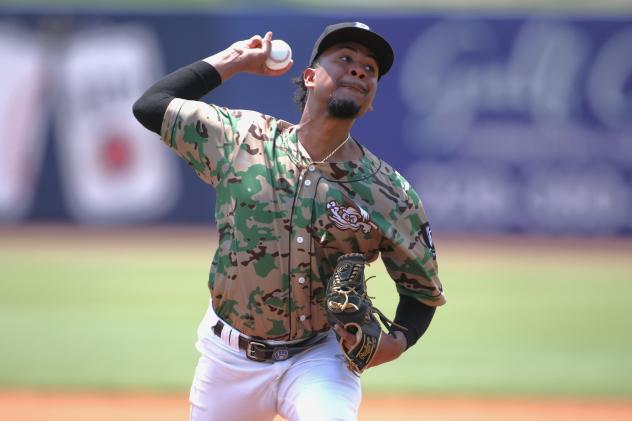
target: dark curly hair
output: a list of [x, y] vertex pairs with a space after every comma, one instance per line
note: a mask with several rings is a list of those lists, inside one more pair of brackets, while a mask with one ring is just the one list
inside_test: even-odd
[[299, 111], [302, 113], [305, 107], [306, 102], [308, 93], [307, 89], [304, 83], [303, 77], [301, 74], [300, 76], [293, 78], [292, 81], [296, 86], [296, 89], [294, 93], [293, 99]]
[[[301, 113], [303, 112], [306, 103], [308, 92], [303, 80], [303, 75], [302, 73], [298, 76], [291, 80], [297, 87], [294, 94], [293, 99]], [[312, 68], [318, 64], [318, 57], [308, 66]]]

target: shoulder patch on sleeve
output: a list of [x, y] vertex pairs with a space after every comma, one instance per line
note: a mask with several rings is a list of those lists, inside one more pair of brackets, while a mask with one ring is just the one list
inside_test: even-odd
[[434, 260], [436, 260], [436, 252], [434, 243], [432, 238], [432, 234], [431, 230], [430, 225], [427, 221], [422, 227], [422, 231], [423, 241], [426, 247], [430, 249]]

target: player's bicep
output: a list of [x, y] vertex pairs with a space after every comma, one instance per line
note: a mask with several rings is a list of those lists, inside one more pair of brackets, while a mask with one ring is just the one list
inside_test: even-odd
[[442, 286], [438, 274], [438, 267], [436, 259], [436, 255], [429, 224], [420, 202], [416, 201], [413, 206], [406, 210], [397, 220], [390, 235], [384, 238], [380, 246], [381, 257], [389, 274], [396, 283], [398, 292], [431, 306], [441, 305], [445, 303], [445, 299]]
[[168, 105], [161, 130], [161, 140], [191, 166], [201, 179], [214, 186], [219, 182], [223, 165], [234, 148], [232, 129], [233, 125], [229, 113], [212, 105], [197, 101], [189, 101], [177, 98]]

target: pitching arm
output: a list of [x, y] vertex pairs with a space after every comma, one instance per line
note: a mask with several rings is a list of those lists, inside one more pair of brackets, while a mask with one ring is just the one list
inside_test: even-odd
[[190, 100], [198, 100], [222, 83], [221, 77], [215, 67], [204, 61], [199, 61], [179, 69], [161, 79], [148, 89], [133, 105], [133, 112], [138, 121], [149, 130], [160, 135], [163, 118], [170, 102], [175, 98], [180, 98]]
[[173, 99], [198, 100], [237, 73], [243, 72], [269, 76], [279, 76], [287, 72], [292, 66], [292, 61], [284, 69], [271, 70], [264, 64], [270, 53], [272, 33], [268, 32], [264, 37], [256, 35], [247, 40], [236, 42], [226, 49], [202, 60], [179, 69], [161, 79], [148, 89], [133, 105], [133, 112], [138, 121], [148, 129], [160, 135], [161, 127], [166, 110]]

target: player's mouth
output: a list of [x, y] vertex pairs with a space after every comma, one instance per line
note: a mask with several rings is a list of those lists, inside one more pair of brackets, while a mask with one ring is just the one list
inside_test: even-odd
[[355, 91], [356, 91], [365, 95], [368, 93], [368, 89], [363, 86], [362, 84], [351, 82], [341, 82], [337, 85], [340, 87], [345, 88]]

